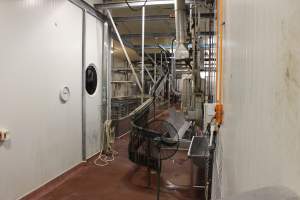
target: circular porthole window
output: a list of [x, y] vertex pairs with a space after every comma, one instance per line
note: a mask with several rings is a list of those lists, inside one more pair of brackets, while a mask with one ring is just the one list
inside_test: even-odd
[[89, 65], [87, 69], [86, 70], [86, 91], [87, 91], [89, 95], [93, 95], [95, 92], [97, 88], [97, 73], [94, 65]]

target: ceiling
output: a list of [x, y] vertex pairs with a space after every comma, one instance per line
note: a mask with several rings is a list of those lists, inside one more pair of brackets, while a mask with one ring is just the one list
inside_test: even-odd
[[[175, 20], [174, 5], [159, 5], [155, 6], [146, 6], [145, 13], [146, 18], [145, 25], [145, 53], [151, 53], [160, 52], [158, 45], [164, 46], [167, 50], [171, 48], [172, 41], [175, 36]], [[141, 51], [142, 37], [142, 11], [141, 7], [134, 7], [135, 11], [126, 6], [127, 7], [121, 8], [115, 8], [111, 10], [112, 15], [117, 26], [119, 32], [124, 42], [127, 47], [133, 49], [136, 55], [130, 55], [135, 59], [139, 59], [138, 55]], [[201, 30], [208, 31], [208, 22], [207, 18], [203, 18], [201, 22]], [[103, 3], [113, 3], [120, 2], [124, 3], [124, 0], [107, 0]], [[209, 12], [204, 6], [201, 12], [207, 13]]]
[[[167, 46], [171, 44], [171, 42], [174, 37], [175, 29], [175, 25], [174, 10], [173, 5], [165, 5], [163, 6], [147, 6], [145, 10], [145, 16], [150, 19], [154, 16], [170, 16], [170, 19], [160, 20], [155, 19], [145, 21], [145, 52], [151, 53], [156, 51], [157, 52], [161, 52], [156, 46], [159, 44]], [[137, 11], [133, 11], [129, 8], [113, 9], [112, 14], [116, 22], [119, 31], [122, 36], [123, 40], [131, 47], [135, 49], [138, 53], [141, 51], [142, 37], [142, 8]], [[116, 20], [118, 19], [122, 19], [122, 17], [127, 17], [128, 20]], [[150, 47], [156, 47], [151, 49]], [[137, 18], [132, 18], [136, 16]], [[136, 19], [132, 21], [131, 19]]]

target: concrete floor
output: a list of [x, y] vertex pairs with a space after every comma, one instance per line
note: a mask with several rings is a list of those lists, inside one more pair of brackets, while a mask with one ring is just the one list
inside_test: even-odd
[[[95, 166], [92, 159], [85, 165], [84, 165], [73, 175], [69, 177], [62, 183], [51, 189], [52, 190], [44, 193], [44, 195], [37, 198], [32, 198], [30, 199], [53, 200], [120, 200], [120, 199], [124, 200], [128, 199], [133, 200], [156, 200], [156, 189], [155, 185], [156, 181], [156, 175], [154, 172], [151, 176], [152, 181], [151, 188], [147, 187], [147, 171], [145, 168], [136, 166], [136, 165], [127, 159], [127, 137], [116, 140], [115, 148], [119, 153], [116, 159], [108, 166], [103, 167]], [[166, 179], [171, 180], [173, 184], [189, 185], [190, 181], [190, 175], [191, 163], [186, 157], [186, 152], [181, 152], [176, 156], [175, 160], [165, 161], [163, 164], [163, 171], [162, 175], [164, 180], [162, 185], [166, 185]], [[203, 194], [191, 189], [171, 190], [164, 188], [161, 194], [161, 200], [200, 200]]]

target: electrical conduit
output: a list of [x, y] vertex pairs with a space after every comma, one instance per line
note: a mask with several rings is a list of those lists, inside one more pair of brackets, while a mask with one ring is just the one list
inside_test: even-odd
[[223, 102], [222, 98], [223, 88], [223, 0], [217, 0], [216, 5], [216, 19], [217, 23], [216, 27], [217, 47], [217, 51], [216, 72], [216, 97], [217, 101], [215, 109], [216, 113], [215, 117], [218, 124], [220, 126], [223, 122], [223, 106], [222, 102]]

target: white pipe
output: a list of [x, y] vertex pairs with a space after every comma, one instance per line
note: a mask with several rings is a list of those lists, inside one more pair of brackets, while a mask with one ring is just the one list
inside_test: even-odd
[[131, 69], [136, 80], [136, 84], [137, 83], [139, 88], [142, 93], [143, 93], [143, 90], [141, 84], [135, 71], [133, 67], [133, 65], [127, 52], [123, 42], [116, 26], [111, 14], [109, 10], [106, 10], [111, 22], [116, 33], [119, 41], [122, 47], [124, 53]]
[[[145, 48], [144, 50], [145, 44], [144, 45], [145, 41], [145, 6], [143, 6], [142, 11], [142, 75], [141, 73], [142, 80], [142, 101], [143, 103], [144, 93], [145, 84], [144, 75], [145, 68], [144, 63], [144, 59], [145, 51], [144, 53]], [[148, 70], [146, 71], [150, 74], [148, 71]]]
[[156, 52], [154, 55], [154, 61], [155, 59], [154, 64], [154, 79], [156, 83], [157, 77], [157, 72], [156, 59]]
[[211, 147], [212, 146], [213, 138], [215, 127], [214, 125], [210, 125], [210, 137], [209, 146]]

